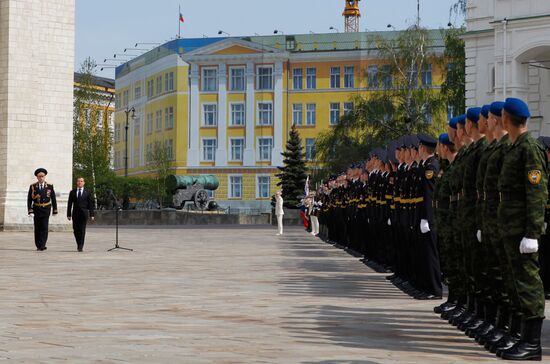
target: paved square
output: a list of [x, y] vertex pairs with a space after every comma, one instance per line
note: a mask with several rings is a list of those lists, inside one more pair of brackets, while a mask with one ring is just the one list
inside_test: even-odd
[[[398, 291], [385, 280], [383, 275], [372, 272], [355, 258], [304, 233], [301, 228], [289, 229], [284, 237], [275, 237], [275, 230], [268, 227], [252, 228], [207, 227], [191, 229], [121, 229], [121, 245], [134, 248], [134, 252], [105, 252], [113, 245], [114, 231], [110, 228], [89, 229], [84, 253], [78, 254], [71, 233], [51, 233], [47, 252], [35, 252], [31, 233], [0, 233], [0, 361], [24, 363], [313, 363], [333, 364], [356, 363], [467, 363], [496, 361], [493, 357], [439, 319], [431, 312], [434, 302], [414, 301]], [[548, 325], [543, 334], [545, 345], [550, 340]]]

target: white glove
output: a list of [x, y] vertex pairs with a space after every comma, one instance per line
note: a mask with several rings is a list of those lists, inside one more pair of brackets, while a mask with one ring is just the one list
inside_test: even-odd
[[30, 219], [34, 218], [34, 213], [30, 213], [28, 216], [30, 217], [28, 218], [32, 218]]
[[532, 239], [526, 238], [524, 237], [521, 242], [520, 244], [520, 248], [519, 249], [521, 254], [525, 254], [536, 253], [538, 250], [538, 243], [537, 239]]
[[423, 234], [430, 232], [430, 229], [428, 221], [424, 219], [422, 219], [420, 223], [420, 229]]
[[546, 223], [545, 221], [544, 226], [545, 232], [547, 229], [547, 221]]
[[387, 225], [390, 226], [392, 225], [391, 220], [391, 218], [388, 218]]
[[482, 240], [482, 234], [481, 230], [478, 230], [476, 235], [478, 242], [480, 242], [481, 244]]

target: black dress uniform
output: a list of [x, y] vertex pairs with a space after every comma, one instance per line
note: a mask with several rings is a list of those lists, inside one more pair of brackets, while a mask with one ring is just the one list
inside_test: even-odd
[[72, 218], [73, 230], [77, 245], [78, 251], [82, 251], [84, 244], [87, 223], [88, 219], [94, 217], [94, 204], [92, 195], [87, 189], [81, 188], [75, 188], [70, 192], [68, 201], [67, 216], [68, 218]]
[[[48, 236], [49, 218], [53, 210], [53, 215], [57, 215], [57, 204], [56, 197], [53, 185], [45, 182], [41, 183], [38, 182], [30, 185], [28, 193], [27, 205], [29, 214], [34, 214], [34, 233], [36, 249], [42, 251], [47, 249], [46, 246]], [[43, 175], [47, 175], [47, 170], [40, 168], [35, 171], [35, 176]]]

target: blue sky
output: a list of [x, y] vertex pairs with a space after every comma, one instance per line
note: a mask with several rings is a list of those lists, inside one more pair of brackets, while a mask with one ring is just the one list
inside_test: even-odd
[[[75, 64], [76, 70], [85, 58], [90, 56], [100, 63], [106, 58], [112, 58], [114, 53], [122, 53], [125, 48], [132, 47], [138, 42], [162, 43], [176, 36], [178, 31], [178, 8], [180, 4], [185, 21], [182, 27], [182, 37], [216, 36], [219, 29], [234, 36], [259, 34], [263, 35], [272, 34], [274, 29], [279, 29], [286, 34], [321, 33], [330, 32], [329, 27], [334, 26], [343, 32], [343, 19], [341, 15], [344, 5], [344, 0], [181, 0], [76, 0], [76, 55]], [[416, 0], [362, 0], [360, 4], [362, 13], [361, 30], [384, 30], [390, 23], [399, 30], [414, 23], [416, 18]], [[445, 27], [449, 20], [449, 9], [457, 0], [420, 0], [422, 25], [432, 28]], [[106, 70], [99, 74], [106, 77], [114, 77], [114, 70]], [[458, 19], [458, 26], [463, 21]]]

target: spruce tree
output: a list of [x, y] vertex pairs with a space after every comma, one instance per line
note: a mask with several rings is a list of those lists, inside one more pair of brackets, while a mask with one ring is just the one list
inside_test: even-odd
[[280, 173], [276, 175], [280, 180], [280, 181], [277, 185], [282, 187], [281, 188], [285, 206], [291, 208], [297, 208], [300, 202], [300, 197], [304, 195], [304, 190], [306, 178], [306, 172], [305, 157], [299, 133], [295, 126], [293, 125], [290, 132], [289, 138], [286, 145], [286, 151], [282, 153], [284, 158], [282, 167], [278, 167]]

